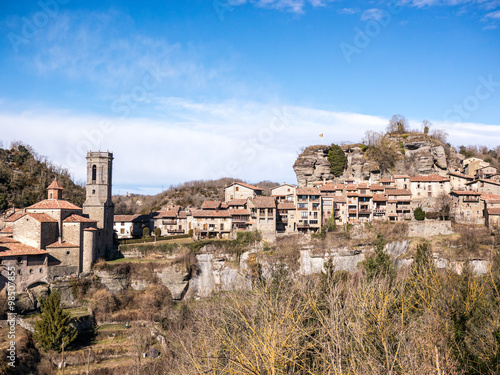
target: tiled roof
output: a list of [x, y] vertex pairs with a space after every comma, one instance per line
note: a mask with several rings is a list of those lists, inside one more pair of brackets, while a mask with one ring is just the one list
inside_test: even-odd
[[494, 202], [499, 201], [500, 203], [500, 196], [499, 196], [492, 194], [486, 193], [482, 193], [481, 195], [481, 199], [487, 202]]
[[64, 222], [83, 222], [92, 223], [96, 223], [97, 221], [75, 214], [68, 216], [67, 218], [62, 221]]
[[235, 199], [231, 200], [227, 203], [229, 207], [230, 206], [242, 206], [246, 204], [247, 202], [247, 200], [245, 199]]
[[11, 227], [4, 227], [4, 228], [0, 230], [0, 233], [13, 233], [13, 228]]
[[276, 202], [274, 198], [272, 197], [255, 197], [251, 199], [256, 208], [276, 208]]
[[65, 241], [62, 241], [60, 244], [59, 241], [57, 241], [45, 247], [48, 248], [78, 248], [79, 246], [73, 244]]
[[368, 187], [367, 183], [359, 183], [357, 186], [358, 189], [367, 189]]
[[63, 188], [55, 178], [54, 181], [48, 186], [47, 190], [50, 189], [64, 190], [63, 189]]
[[0, 246], [0, 257], [20, 256], [27, 255], [39, 255], [48, 254], [48, 252], [44, 250], [39, 249], [17, 242], [13, 242], [7, 243], [3, 242]]
[[232, 216], [237, 215], [241, 216], [244, 215], [250, 215], [250, 213], [248, 209], [230, 209], [229, 211]]
[[241, 182], [235, 182], [225, 187], [228, 188], [236, 184], [246, 187], [250, 189], [255, 190], [261, 191], [263, 190], [257, 187], [256, 186]]
[[280, 202], [282, 203], [278, 203], [278, 209], [283, 210], [294, 210], [296, 208], [294, 203], [290, 202]]
[[19, 212], [14, 213], [5, 219], [4, 218], [4, 222], [13, 222], [20, 218], [20, 217], [24, 216], [25, 213], [23, 211], [19, 211]]
[[90, 228], [85, 228], [84, 231], [96, 231], [99, 229], [92, 227], [88, 227]]
[[231, 216], [229, 210], [223, 210], [221, 211], [217, 210], [197, 210], [193, 211], [193, 217], [204, 218], [230, 218]]
[[420, 175], [422, 176], [418, 176], [410, 177], [410, 181], [413, 182], [443, 182], [450, 181], [450, 179], [439, 175], [426, 175], [428, 176]]
[[410, 176], [406, 175], [394, 175], [394, 179], [401, 179], [410, 178]]
[[341, 203], [346, 203], [346, 199], [342, 196], [334, 196], [333, 198], [334, 202]]
[[[134, 214], [136, 215], [114, 215], [114, 222], [144, 222], [149, 221], [149, 217], [146, 215]], [[71, 215], [74, 216], [76, 215]]]
[[480, 196], [481, 194], [482, 193], [471, 191], [467, 191], [455, 190], [457, 191], [452, 191], [451, 194], [463, 196]]
[[78, 210], [82, 210], [81, 208], [69, 202], [64, 200], [52, 199], [48, 199], [41, 201], [27, 208], [30, 209], [59, 209]]
[[4, 236], [0, 236], [0, 244], [3, 243], [19, 243], [19, 242], [15, 240], [11, 237]]
[[221, 206], [222, 202], [220, 201], [204, 201], [201, 207], [201, 209], [207, 210], [208, 209], [213, 209], [211, 210], [219, 209]]
[[492, 208], [488, 209], [488, 214], [491, 215], [500, 215], [500, 208]]
[[320, 191], [323, 192], [332, 192], [337, 190], [337, 185], [332, 183], [328, 183], [330, 184], [326, 184], [320, 187]]
[[160, 213], [155, 217], [159, 218], [172, 218], [177, 217], [180, 211], [180, 206], [175, 206], [170, 208]]
[[380, 179], [380, 181], [378, 182], [382, 183], [386, 182], [384, 183], [390, 183], [395, 181], [392, 179]]
[[382, 185], [378, 184], [374, 184], [370, 186], [370, 190], [373, 191], [378, 191], [383, 190], [386, 188]]
[[410, 190], [404, 189], [391, 189], [387, 191], [387, 195], [394, 196], [403, 196], [407, 195], [410, 196], [412, 195]]
[[312, 187], [305, 187], [303, 188], [299, 188], [296, 190], [296, 194], [299, 195], [320, 195], [320, 191], [318, 188]]
[[346, 188], [347, 191], [353, 191], [357, 190], [357, 187], [354, 185], [347, 185]]
[[49, 216], [45, 214], [41, 213], [27, 213], [25, 214], [20, 216], [17, 220], [25, 216], [29, 216], [36, 220], [40, 222], [48, 222], [57, 223], [57, 220], [56, 220]]
[[373, 201], [387, 201], [387, 197], [385, 195], [381, 194], [374, 194], [373, 199]]

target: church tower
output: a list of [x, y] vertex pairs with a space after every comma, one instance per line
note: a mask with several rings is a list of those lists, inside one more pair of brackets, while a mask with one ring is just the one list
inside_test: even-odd
[[102, 257], [108, 257], [113, 249], [113, 229], [114, 207], [112, 200], [112, 168], [113, 154], [109, 152], [95, 152], [89, 151], [87, 154], [87, 171], [86, 200], [83, 205], [83, 213], [87, 215], [91, 219], [95, 220], [99, 229], [96, 238], [96, 259]]

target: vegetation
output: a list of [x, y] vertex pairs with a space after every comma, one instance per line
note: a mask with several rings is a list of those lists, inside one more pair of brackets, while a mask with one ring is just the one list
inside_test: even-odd
[[0, 149], [0, 212], [12, 207], [21, 208], [27, 207], [37, 202], [47, 198], [47, 193], [46, 188], [56, 177], [64, 189], [63, 194], [63, 198], [81, 207], [85, 198], [85, 191], [83, 187], [83, 183], [75, 184], [72, 180], [68, 171], [52, 164], [43, 157], [37, 155], [31, 147], [18, 142], [12, 144], [10, 149]]
[[420, 221], [425, 220], [425, 215], [426, 215], [424, 211], [421, 207], [417, 207], [414, 211], [414, 216], [416, 220]]
[[333, 143], [328, 153], [328, 157], [327, 158], [330, 164], [330, 169], [333, 174], [338, 178], [343, 173], [347, 165], [347, 158], [344, 152], [341, 147]]
[[386, 242], [381, 234], [378, 234], [375, 244], [375, 255], [370, 257], [362, 262], [366, 275], [367, 279], [371, 281], [375, 278], [382, 278], [389, 277], [390, 279], [394, 278], [396, 273], [396, 269], [392, 262], [389, 255], [383, 251], [386, 244]]
[[70, 317], [69, 313], [65, 312], [60, 304], [61, 297], [59, 292], [53, 291], [45, 300], [43, 297], [40, 301], [41, 305], [41, 318], [35, 324], [35, 339], [44, 349], [60, 351], [62, 349], [63, 341], [65, 347], [69, 346], [77, 337], [77, 330], [70, 325]]

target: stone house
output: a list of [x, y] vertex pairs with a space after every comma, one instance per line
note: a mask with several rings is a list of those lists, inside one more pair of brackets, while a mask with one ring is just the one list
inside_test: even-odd
[[247, 206], [247, 199], [234, 199], [226, 203], [229, 209], [245, 209]]
[[277, 198], [275, 199], [279, 202], [286, 201], [290, 202], [291, 201], [293, 202], [294, 197], [297, 186], [289, 184], [284, 184], [279, 186], [272, 189], [271, 190], [271, 196]]
[[225, 187], [224, 191], [225, 195], [225, 202], [228, 202], [234, 199], [245, 199], [262, 195], [262, 189], [252, 185], [241, 182], [235, 182]]
[[395, 185], [397, 189], [403, 190], [410, 189], [410, 176], [406, 175], [395, 175], [394, 178], [394, 185]]
[[226, 239], [228, 238], [232, 228], [232, 217], [229, 210], [193, 210], [191, 216], [188, 216], [188, 227], [191, 223], [191, 227], [194, 231], [194, 236], [197, 238], [215, 238]]
[[372, 211], [373, 213], [373, 220], [386, 220], [387, 218], [386, 214], [387, 212], [387, 203], [388, 199], [386, 195], [381, 193], [376, 193], [378, 194], [373, 194], [373, 199], [372, 197], [373, 205]]
[[490, 208], [486, 210], [486, 218], [485, 216], [486, 225], [490, 228], [496, 227], [500, 227], [500, 208]]
[[413, 216], [412, 214], [413, 212], [411, 205], [411, 201], [412, 195], [411, 191], [407, 189], [386, 189], [387, 201], [387, 207], [386, 214], [389, 221], [394, 221], [411, 220]]
[[278, 202], [277, 205], [276, 230], [279, 233], [294, 233], [296, 230], [296, 226], [297, 224], [295, 219], [296, 215], [296, 207], [294, 202]]
[[486, 166], [478, 169], [476, 171], [475, 177], [478, 179], [489, 179], [496, 175], [497, 173], [497, 169], [494, 167], [490, 166]]
[[466, 190], [467, 188], [467, 183], [474, 181], [474, 177], [469, 175], [464, 174], [459, 172], [450, 172], [452, 171], [448, 172], [448, 176], [450, 180], [451, 189], [454, 190]]
[[274, 240], [276, 233], [276, 227], [277, 205], [275, 199], [272, 197], [262, 197], [253, 197], [248, 199], [247, 205], [250, 212], [252, 225], [250, 230], [257, 230], [261, 232], [265, 240]]
[[449, 194], [451, 190], [451, 184], [449, 178], [438, 175], [428, 175], [426, 176], [420, 176], [410, 177], [410, 188], [412, 195], [413, 200], [425, 199], [430, 198], [437, 198], [445, 194]]
[[232, 231], [247, 231], [251, 227], [250, 214], [250, 210], [246, 208], [230, 208], [229, 211], [232, 221]]
[[485, 224], [484, 215], [484, 202], [480, 200], [481, 193], [470, 191], [463, 191], [457, 190], [450, 193], [452, 201], [450, 209], [450, 213], [451, 215], [457, 223], [483, 225]]
[[500, 195], [500, 183], [494, 180], [488, 179], [480, 179], [468, 183], [466, 184], [469, 190], [496, 195]]
[[464, 174], [475, 176], [478, 169], [489, 166], [490, 164], [481, 159], [473, 157], [465, 159], [461, 162]]

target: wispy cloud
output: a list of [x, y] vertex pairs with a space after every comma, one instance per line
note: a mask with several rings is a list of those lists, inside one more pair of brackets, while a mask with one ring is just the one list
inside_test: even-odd
[[496, 19], [500, 19], [500, 10], [496, 10], [498, 11], [488, 13], [485, 17], [487, 18]]
[[308, 5], [314, 8], [326, 6], [327, 4], [337, 0], [229, 0], [228, 3], [229, 5], [236, 6], [244, 5], [248, 3], [260, 8], [273, 9], [295, 13], [299, 14], [304, 13], [304, 8]]
[[343, 8], [336, 11], [340, 14], [353, 15], [359, 13], [361, 10], [358, 8]]
[[384, 13], [381, 9], [374, 8], [370, 9], [364, 10], [361, 16], [361, 20], [366, 21], [372, 20], [377, 21], [383, 18], [384, 17]]

